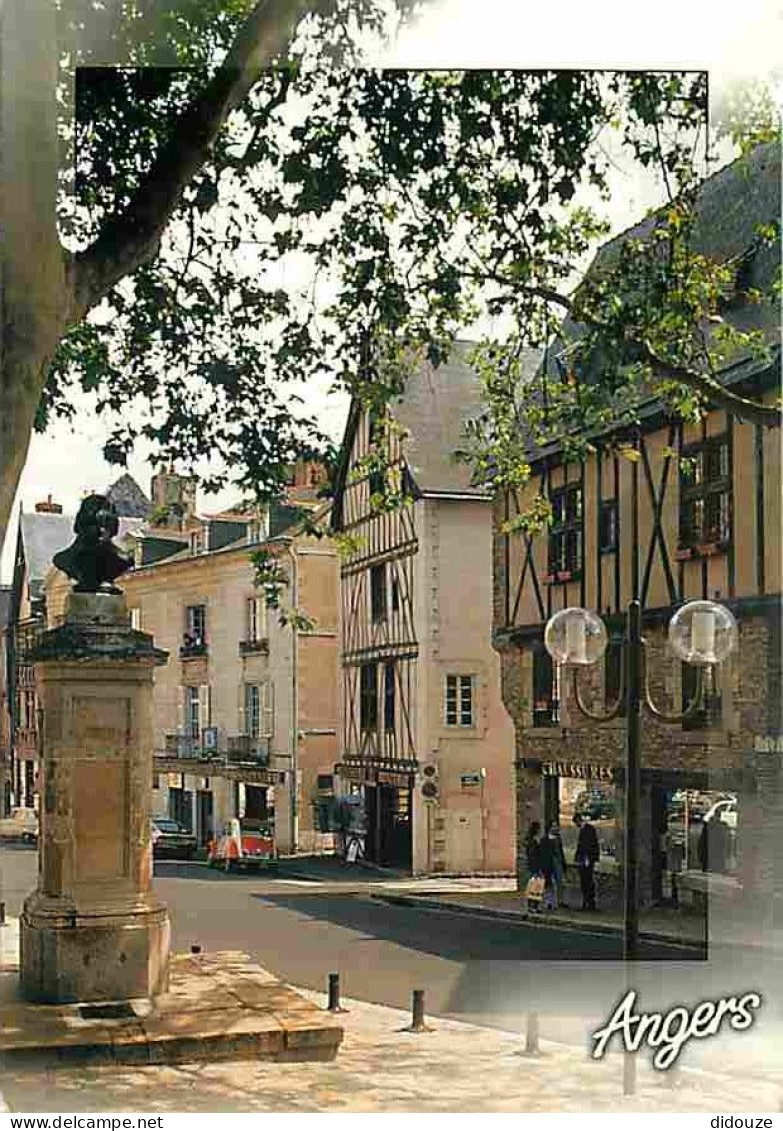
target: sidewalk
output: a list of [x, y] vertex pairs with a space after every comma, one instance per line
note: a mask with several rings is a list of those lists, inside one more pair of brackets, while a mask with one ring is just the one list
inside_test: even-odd
[[[435, 910], [445, 910], [544, 927], [557, 927], [604, 934], [615, 934], [623, 930], [623, 913], [619, 911], [582, 912], [574, 908], [561, 906], [555, 911], [528, 911], [523, 895], [516, 890], [431, 892], [420, 894], [416, 891], [393, 893], [386, 888], [375, 896], [386, 902]], [[682, 915], [670, 909], [654, 909], [642, 914], [640, 922], [641, 933], [652, 940], [700, 947], [704, 945], [705, 922], [703, 917]]]
[[[390, 885], [385, 885], [383, 891], [373, 892], [374, 897], [395, 904], [484, 916], [495, 919], [545, 927], [557, 927], [604, 934], [622, 933], [624, 920], [622, 911], [600, 910], [593, 912], [583, 912], [573, 907], [560, 907], [555, 911], [529, 912], [522, 894], [515, 890], [471, 890], [429, 891], [392, 891]], [[640, 914], [640, 934], [652, 941], [682, 946], [704, 947], [707, 922], [705, 915], [681, 912], [674, 908], [652, 908]], [[743, 919], [727, 919], [713, 914], [709, 920], [709, 943], [758, 948], [783, 953], [783, 933], [779, 927], [762, 931], [757, 923]]]
[[[411, 1018], [400, 1010], [349, 1000], [340, 1020], [345, 1029], [345, 1039], [334, 1062], [295, 1064], [245, 1062], [229, 1063], [196, 1062], [175, 1067], [82, 1067], [0, 1075], [0, 1089], [10, 1110], [18, 1112], [264, 1112], [662, 1112], [777, 1112], [782, 1082], [748, 1074], [732, 1076], [684, 1067], [666, 1074], [652, 1071], [648, 1052], [639, 1056], [637, 1095], [622, 1096], [622, 1057], [614, 1052], [602, 1061], [590, 1061], [585, 1050], [542, 1039], [538, 1058], [522, 1056], [523, 1038], [514, 1034], [438, 1018], [431, 1021], [434, 1031], [415, 1035], [404, 1031]], [[299, 991], [323, 1008], [324, 995]]]

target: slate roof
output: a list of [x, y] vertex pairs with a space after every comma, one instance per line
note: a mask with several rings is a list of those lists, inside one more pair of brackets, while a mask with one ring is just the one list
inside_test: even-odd
[[[10, 585], [2, 585], [0, 588], [0, 634], [8, 625], [11, 606], [12, 593], [12, 589]], [[0, 673], [0, 678], [2, 677], [2, 673]]]
[[[473, 485], [471, 467], [454, 459], [454, 452], [465, 445], [464, 425], [468, 420], [477, 418], [481, 414], [483, 385], [467, 359], [476, 346], [474, 341], [455, 341], [449, 360], [437, 367], [427, 362], [417, 367], [408, 377], [404, 393], [389, 405], [392, 415], [408, 434], [403, 444], [405, 461], [415, 493], [421, 496], [457, 494], [468, 497], [490, 498], [486, 488]], [[362, 410], [360, 402], [354, 400], [348, 417], [335, 484], [335, 503], [332, 513], [333, 528], [338, 529], [341, 522], [341, 498], [347, 475], [350, 453]], [[528, 350], [523, 364], [533, 376], [541, 358], [541, 350]]]
[[113, 484], [106, 490], [106, 495], [115, 505], [118, 515], [127, 517], [146, 518], [151, 509], [151, 503], [134, 478], [126, 472]]
[[428, 362], [418, 367], [409, 376], [402, 397], [390, 406], [393, 417], [409, 434], [403, 444], [406, 465], [416, 487], [421, 494], [451, 492], [482, 496], [487, 493], [471, 484], [471, 467], [454, 461], [453, 452], [464, 445], [464, 423], [480, 415], [482, 386], [475, 372], [466, 361], [475, 343], [461, 340], [455, 343], [448, 361], [436, 368]]
[[[700, 190], [692, 242], [695, 251], [721, 263], [743, 255], [753, 249], [757, 225], [779, 221], [781, 214], [781, 147], [776, 141], [759, 146], [705, 180]], [[753, 303], [739, 302], [730, 304], [723, 312], [724, 319], [742, 331], [761, 330], [769, 344], [780, 346], [780, 308], [777, 302]], [[780, 266], [780, 240], [770, 246], [760, 247], [749, 258], [743, 278], [743, 289], [754, 288], [769, 294]], [[604, 244], [597, 253], [585, 277], [594, 277], [613, 265], [623, 243], [628, 239], [645, 239], [653, 230], [659, 218], [654, 214]], [[579, 337], [580, 327], [567, 317], [562, 324], [563, 338], [568, 341]], [[553, 361], [564, 345], [563, 339], [553, 344], [548, 354], [548, 372], [555, 375], [557, 371]], [[725, 365], [725, 373], [734, 372], [749, 355], [735, 354]], [[766, 362], [759, 362], [750, 369], [768, 368]], [[742, 378], [749, 375], [743, 366]]]

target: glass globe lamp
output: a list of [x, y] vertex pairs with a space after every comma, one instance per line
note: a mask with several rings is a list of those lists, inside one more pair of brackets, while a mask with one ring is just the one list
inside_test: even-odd
[[738, 644], [738, 626], [733, 616], [727, 608], [714, 602], [701, 600], [687, 603], [674, 614], [669, 625], [669, 644], [676, 655], [683, 661], [692, 665], [705, 666], [716, 664], [726, 659]]
[[608, 639], [604, 623], [594, 612], [577, 607], [571, 607], [560, 611], [552, 616], [546, 626], [544, 640], [546, 649], [557, 664], [583, 666], [592, 664], [599, 660], [607, 647]]

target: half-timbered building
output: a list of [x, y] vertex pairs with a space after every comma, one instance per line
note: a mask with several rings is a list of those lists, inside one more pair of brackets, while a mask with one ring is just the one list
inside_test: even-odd
[[[333, 507], [333, 529], [351, 538], [341, 566], [342, 751], [338, 771], [347, 789], [362, 795], [368, 858], [415, 872], [511, 871], [513, 867], [513, 729], [500, 700], [499, 665], [491, 646], [491, 497], [472, 485], [469, 470], [453, 461], [465, 420], [480, 410], [480, 384], [466, 361], [469, 343], [459, 343], [448, 363], [436, 368], [424, 363], [410, 377], [403, 398], [391, 407], [392, 428], [384, 427], [356, 400], [350, 409]], [[390, 493], [407, 499], [403, 506], [385, 510], [383, 496]], [[383, 450], [380, 468], [371, 455]]]
[[[623, 717], [599, 726], [581, 716], [565, 673], [554, 667], [542, 641], [546, 621], [558, 610], [577, 605], [603, 616], [611, 640], [603, 661], [584, 670], [579, 682], [595, 711], [616, 700], [620, 687], [624, 612], [630, 599], [640, 600], [648, 649], [647, 669], [653, 698], [666, 713], [680, 712], [692, 699], [696, 670], [678, 662], [667, 646], [667, 625], [675, 609], [691, 599], [711, 599], [728, 605], [739, 623], [740, 646], [727, 662], [710, 670], [701, 710], [681, 723], [668, 723], [644, 714], [642, 730], [642, 892], [647, 901], [688, 899], [688, 890], [765, 891], [783, 882], [783, 783], [781, 779], [781, 433], [714, 406], [698, 423], [682, 423], [652, 399], [641, 407], [639, 425], [631, 431], [594, 437], [594, 451], [583, 463], [567, 464], [558, 446], [536, 453], [526, 490], [496, 499], [494, 558], [496, 591], [494, 641], [502, 659], [504, 701], [515, 722], [520, 880], [526, 877], [522, 842], [532, 820], [560, 820], [565, 838], [574, 810], [590, 811], [597, 820], [602, 849], [598, 880], [605, 904], [620, 898], [624, 744]], [[758, 225], [776, 223], [780, 213], [780, 156], [774, 144], [716, 174], [703, 185], [695, 240], [700, 251], [722, 259], [742, 257], [742, 287], [769, 293], [780, 261], [780, 244], [765, 246], [757, 240]], [[780, 333], [778, 304], [744, 302], [739, 294], [727, 302], [724, 318], [764, 331], [771, 349], [767, 358], [748, 354], [727, 364], [719, 379], [736, 391], [770, 403], [780, 396]], [[552, 502], [551, 526], [538, 534], [502, 533], [502, 524], [539, 495]], [[701, 848], [704, 819], [711, 815], [725, 826], [721, 849], [708, 863]], [[546, 360], [556, 374], [557, 358], [552, 350]], [[705, 866], [721, 876], [703, 877]]]

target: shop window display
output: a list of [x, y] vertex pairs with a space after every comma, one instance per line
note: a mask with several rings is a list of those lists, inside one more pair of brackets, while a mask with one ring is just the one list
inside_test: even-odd
[[668, 801], [665, 838], [666, 864], [668, 872], [695, 871], [731, 874], [737, 871], [737, 835], [739, 819], [739, 807], [737, 798], [734, 794], [719, 791], [679, 790], [672, 793]]
[[559, 826], [568, 865], [573, 863], [578, 831], [573, 819], [578, 814], [589, 819], [596, 829], [601, 852], [601, 866], [615, 867], [620, 855], [620, 823], [622, 819], [617, 791], [611, 783], [596, 780], [561, 777], [558, 783]]

